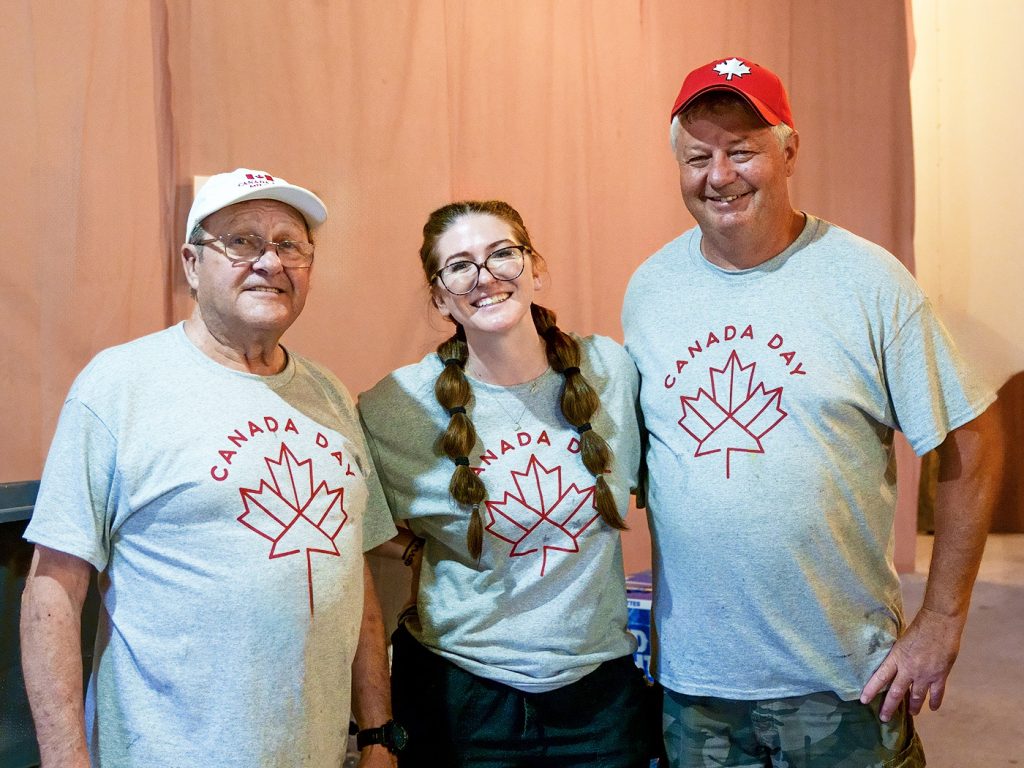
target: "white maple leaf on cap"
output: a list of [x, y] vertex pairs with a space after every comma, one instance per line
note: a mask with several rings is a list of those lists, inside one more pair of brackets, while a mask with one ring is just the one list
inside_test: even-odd
[[718, 74], [726, 76], [726, 80], [731, 80], [733, 76], [740, 77], [751, 72], [750, 67], [740, 60], [734, 57], [718, 64], [713, 68]]

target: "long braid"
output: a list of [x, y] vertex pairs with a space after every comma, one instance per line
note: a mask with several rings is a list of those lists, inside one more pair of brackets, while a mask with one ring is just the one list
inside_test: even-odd
[[579, 345], [575, 339], [557, 328], [555, 312], [536, 304], [531, 304], [531, 311], [535, 326], [545, 343], [546, 353], [550, 367], [564, 376], [564, 385], [561, 401], [561, 407], [564, 418], [578, 431], [582, 459], [585, 467], [595, 478], [595, 506], [603, 521], [614, 529], [624, 530], [628, 528], [618, 510], [614, 497], [604, 475], [611, 470], [612, 452], [605, 439], [591, 427], [590, 421], [600, 406], [600, 397], [581, 372], [579, 366], [581, 355]]
[[[482, 551], [483, 529], [480, 506], [486, 500], [486, 489], [479, 477], [469, 466], [469, 453], [475, 444], [476, 432], [466, 408], [472, 398], [472, 391], [464, 371], [469, 352], [464, 329], [457, 324], [456, 333], [436, 348], [444, 367], [435, 384], [435, 397], [449, 415], [449, 423], [438, 442], [440, 449], [456, 464], [448, 487], [451, 497], [472, 510], [467, 535], [467, 546], [473, 558], [478, 559]], [[604, 476], [610, 469], [613, 454], [606, 441], [591, 428], [590, 420], [600, 406], [599, 396], [579, 371], [580, 351], [577, 341], [557, 328], [553, 311], [533, 304], [531, 309], [535, 325], [545, 342], [547, 359], [552, 368], [564, 376], [565, 383], [561, 401], [562, 414], [578, 432], [584, 466], [596, 477], [595, 505], [602, 519], [614, 529], [627, 529]], [[420, 257], [428, 283], [433, 284], [439, 263], [435, 247], [440, 237], [461, 217], [472, 214], [491, 215], [508, 223], [519, 243], [528, 247], [533, 261], [542, 263], [542, 257], [532, 246], [529, 234], [519, 213], [502, 200], [454, 202], [434, 211], [424, 226]]]
[[455, 334], [438, 346], [437, 353], [444, 366], [435, 383], [434, 389], [437, 400], [449, 415], [449, 423], [439, 442], [440, 449], [456, 464], [449, 485], [449, 493], [457, 502], [473, 507], [467, 537], [467, 546], [473, 559], [479, 558], [482, 551], [482, 521], [479, 507], [486, 497], [485, 485], [469, 465], [468, 455], [476, 442], [476, 432], [466, 408], [470, 401], [472, 394], [464, 369], [468, 356], [468, 349], [463, 328], [459, 325]]

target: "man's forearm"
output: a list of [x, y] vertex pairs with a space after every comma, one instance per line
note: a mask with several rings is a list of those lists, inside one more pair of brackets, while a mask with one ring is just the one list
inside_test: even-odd
[[971, 592], [980, 564], [993, 506], [1001, 484], [1002, 468], [1002, 444], [999, 420], [990, 407], [985, 413], [950, 433], [939, 449], [940, 465], [935, 514], [936, 534], [924, 601], [921, 609], [904, 631], [862, 690], [860, 700], [866, 704], [884, 691], [884, 699], [879, 714], [881, 721], [889, 721], [905, 697], [909, 702], [910, 715], [918, 715], [926, 701], [933, 711], [941, 706], [949, 673], [957, 656], [969, 606]]
[[980, 564], [994, 505], [1001, 487], [1003, 463], [1003, 443], [996, 403], [973, 421], [949, 434], [939, 449], [939, 471], [935, 507], [935, 538], [923, 609], [966, 621], [971, 592]]
[[[87, 564], [83, 573], [77, 562], [65, 570], [60, 553], [45, 553], [41, 567], [37, 549], [23, 595], [21, 621], [21, 643], [23, 672], [39, 745], [42, 768], [90, 766], [85, 734], [82, 682], [81, 637], [81, 610], [90, 574]], [[53, 555], [57, 555], [56, 570]]]
[[352, 667], [352, 708], [354, 717], [360, 728], [378, 727], [391, 718], [390, 682], [386, 640], [382, 615], [372, 576], [364, 557], [364, 602], [359, 641]]

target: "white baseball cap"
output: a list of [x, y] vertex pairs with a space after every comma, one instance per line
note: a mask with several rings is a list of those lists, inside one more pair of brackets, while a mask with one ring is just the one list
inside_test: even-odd
[[267, 199], [280, 201], [298, 210], [304, 217], [311, 230], [326, 221], [327, 211], [322, 201], [314, 193], [260, 170], [239, 168], [232, 171], [211, 176], [197, 193], [186, 220], [185, 240], [187, 241], [196, 225], [212, 213], [233, 204], [250, 200]]

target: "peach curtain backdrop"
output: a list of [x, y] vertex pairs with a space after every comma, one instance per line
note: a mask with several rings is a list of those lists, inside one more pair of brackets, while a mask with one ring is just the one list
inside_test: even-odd
[[97, 351], [180, 321], [191, 309], [177, 259], [194, 177], [242, 166], [261, 168], [316, 190], [332, 214], [319, 235], [313, 294], [285, 343], [328, 365], [357, 393], [393, 368], [418, 358], [445, 334], [444, 324], [430, 313], [417, 257], [420, 229], [429, 210], [458, 197], [500, 197], [519, 207], [551, 271], [541, 300], [558, 311], [563, 327], [620, 338], [619, 311], [628, 276], [655, 249], [692, 224], [678, 195], [675, 164], [668, 145], [668, 113], [685, 72], [717, 56], [745, 55], [777, 71], [788, 85], [802, 143], [793, 188], [798, 205], [883, 244], [911, 265], [913, 194], [907, 28], [904, 3], [885, 0], [830, 4], [813, 0], [288, 0], [7, 0], [0, 36], [3, 105], [5, 277], [0, 283], [1, 481], [38, 478], [65, 394], [75, 375]]

